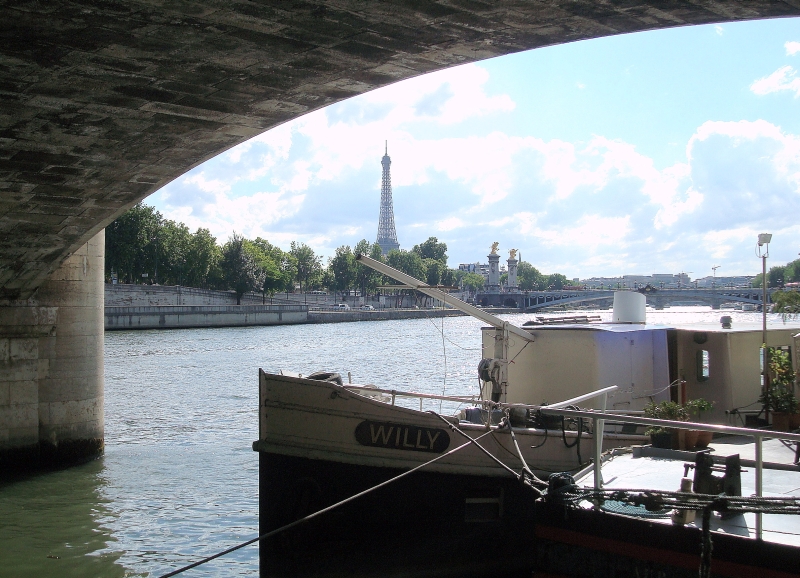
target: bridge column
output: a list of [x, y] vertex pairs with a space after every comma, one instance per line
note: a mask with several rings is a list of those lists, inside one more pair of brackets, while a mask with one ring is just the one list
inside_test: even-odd
[[50, 467], [80, 462], [99, 455], [103, 448], [103, 378], [104, 231], [101, 231], [60, 266], [29, 300], [6, 302], [0, 306], [0, 469]]

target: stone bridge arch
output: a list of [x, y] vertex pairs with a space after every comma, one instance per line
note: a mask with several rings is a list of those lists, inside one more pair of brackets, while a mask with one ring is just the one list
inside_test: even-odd
[[94, 455], [103, 448], [102, 334], [103, 230], [119, 214], [196, 165], [253, 136], [312, 110], [419, 74], [534, 48], [617, 34], [680, 26], [800, 15], [800, 4], [792, 0], [632, 0], [622, 3], [605, 0], [554, 0], [547, 2], [508, 0], [349, 0], [289, 1], [131, 0], [124, 2], [2, 0], [0, 56], [0, 419], [0, 467], [27, 459], [51, 463]]
[[432, 0], [396, 1], [330, 0], [313, 2], [249, 1], [214, 2], [198, 0], [168, 3], [145, 0], [111, 3], [64, 0], [57, 2], [5, 2], [3, 6], [0, 81], [3, 110], [0, 120], [0, 181], [4, 186], [0, 208], [0, 299], [26, 299], [68, 257], [126, 209], [200, 163], [249, 138], [310, 111], [406, 78], [444, 68], [535, 48], [603, 36], [686, 25], [800, 15], [800, 5], [790, 0], [697, 0], [611, 2], [600, 0], [556, 0], [548, 2]]

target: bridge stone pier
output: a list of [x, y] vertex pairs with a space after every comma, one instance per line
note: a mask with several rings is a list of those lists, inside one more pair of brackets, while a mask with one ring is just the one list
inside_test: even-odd
[[23, 463], [56, 464], [98, 455], [103, 445], [102, 229], [130, 207], [198, 164], [256, 135], [318, 108], [424, 73], [529, 49], [610, 35], [681, 26], [800, 15], [799, 0], [548, 0], [310, 0], [302, 3], [276, 0], [205, 0], [104, 2], [81, 0], [0, 0], [0, 359], [0, 470]]
[[0, 470], [66, 465], [86, 460], [101, 454], [103, 447], [103, 375], [104, 251], [105, 233], [101, 231], [63, 263], [39, 288], [35, 295], [26, 300], [8, 301], [0, 309]]

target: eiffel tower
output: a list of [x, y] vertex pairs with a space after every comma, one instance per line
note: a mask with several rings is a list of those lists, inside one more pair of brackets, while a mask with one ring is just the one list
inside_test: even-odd
[[381, 162], [383, 169], [382, 175], [381, 198], [378, 233], [376, 242], [381, 248], [383, 255], [387, 255], [389, 251], [399, 249], [394, 220], [390, 171], [391, 160], [388, 154], [388, 141], [387, 141], [385, 154], [382, 158]]

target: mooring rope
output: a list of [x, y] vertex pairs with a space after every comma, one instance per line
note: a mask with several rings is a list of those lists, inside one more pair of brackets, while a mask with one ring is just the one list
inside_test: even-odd
[[[469, 441], [457, 447], [428, 461], [376, 485], [327, 507], [281, 527], [263, 534], [259, 536], [175, 570], [161, 576], [159, 578], [169, 578], [228, 554], [264, 539], [269, 538], [335, 509], [396, 481], [417, 471], [470, 445]], [[476, 439], [480, 439], [485, 436], [490, 434], [491, 430], [484, 433]]]
[[[499, 459], [477, 442], [477, 440], [488, 434], [493, 433], [491, 429], [484, 434], [476, 438], [472, 438], [462, 430], [439, 414], [432, 412], [431, 413], [446, 423], [450, 429], [464, 437], [486, 455], [520, 481], [525, 481], [525, 472], [518, 473]], [[533, 475], [531, 471], [530, 478], [531, 484], [535, 484], [546, 487], [547, 483]], [[531, 488], [538, 491], [533, 485], [530, 485]]]

